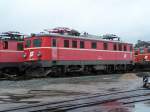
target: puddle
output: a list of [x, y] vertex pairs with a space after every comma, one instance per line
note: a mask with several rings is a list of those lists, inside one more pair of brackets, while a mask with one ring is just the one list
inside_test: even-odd
[[130, 109], [129, 109], [126, 107], [122, 105], [122, 103], [114, 101], [112, 102], [105, 103], [101, 105], [101, 110], [100, 108], [101, 112], [131, 112]]
[[136, 103], [135, 105], [134, 112], [150, 112], [150, 101], [149, 103], [145, 103], [141, 102], [143, 103]]
[[123, 105], [122, 103], [116, 102], [109, 102], [102, 105], [102, 112], [150, 112], [150, 102], [142, 102], [136, 103], [132, 105], [133, 104], [126, 106], [128, 105]]

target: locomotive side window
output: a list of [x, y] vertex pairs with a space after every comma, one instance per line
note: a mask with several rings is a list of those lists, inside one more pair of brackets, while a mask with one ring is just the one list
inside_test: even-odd
[[92, 42], [91, 44], [91, 48], [96, 49], [97, 47], [97, 43], [96, 42]]
[[77, 41], [73, 40], [72, 43], [72, 48], [77, 48]]
[[103, 43], [103, 46], [104, 50], [108, 50], [108, 43]]
[[84, 48], [84, 41], [80, 41], [80, 48]]
[[8, 41], [4, 41], [3, 47], [4, 49], [8, 49]]
[[128, 46], [124, 45], [124, 51], [127, 51], [127, 47]]
[[52, 39], [52, 47], [56, 47], [57, 46], [57, 42], [56, 39]]
[[41, 47], [41, 39], [34, 39], [33, 42], [33, 46], [36, 47]]
[[113, 44], [113, 48], [116, 52], [117, 48], [117, 44], [115, 44], [117, 43]]
[[31, 46], [31, 40], [27, 40], [25, 44], [26, 49], [27, 48]]
[[64, 47], [70, 48], [69, 47], [69, 40], [64, 40]]
[[119, 51], [122, 51], [122, 44], [119, 44]]
[[23, 43], [18, 43], [17, 45], [17, 49], [18, 51], [22, 51], [23, 49]]

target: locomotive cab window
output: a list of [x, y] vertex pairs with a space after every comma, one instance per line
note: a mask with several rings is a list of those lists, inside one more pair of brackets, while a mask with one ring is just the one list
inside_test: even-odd
[[117, 44], [115, 44], [117, 43], [113, 44], [113, 48], [116, 52], [117, 48]]
[[23, 49], [23, 43], [18, 43], [17, 45], [17, 49], [18, 51], [22, 51]]
[[34, 39], [33, 42], [33, 46], [36, 47], [41, 47], [41, 39]]
[[73, 40], [72, 43], [72, 48], [77, 48], [77, 41]]
[[64, 40], [64, 47], [69, 48], [69, 40]]
[[104, 50], [108, 50], [108, 43], [103, 43], [103, 46]]
[[4, 49], [8, 49], [8, 41], [4, 41], [3, 46]]
[[31, 46], [31, 40], [27, 40], [25, 44], [25, 47], [28, 48]]
[[91, 48], [94, 49], [98, 48], [97, 47], [97, 43], [96, 42], [92, 42], [91, 44]]
[[119, 44], [119, 51], [122, 51], [122, 44]]
[[56, 39], [52, 39], [52, 47], [56, 47], [57, 46], [57, 42]]
[[84, 45], [84, 41], [80, 41], [80, 48], [84, 48], [85, 46]]
[[127, 51], [127, 47], [128, 46], [124, 45], [124, 51]]

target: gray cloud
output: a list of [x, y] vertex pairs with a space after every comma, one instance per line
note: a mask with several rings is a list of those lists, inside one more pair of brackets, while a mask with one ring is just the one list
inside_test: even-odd
[[1, 16], [0, 21], [1, 19], [0, 31], [15, 30], [20, 31], [25, 33], [38, 32], [42, 31], [43, 29], [56, 27], [59, 26], [64, 26], [74, 28], [80, 31], [86, 31], [93, 34], [101, 35], [107, 33], [113, 33], [121, 36], [123, 40], [132, 42], [136, 42], [138, 39], [149, 40], [150, 14], [150, 9], [149, 7], [150, 1], [146, 0], [0, 0], [0, 12]]

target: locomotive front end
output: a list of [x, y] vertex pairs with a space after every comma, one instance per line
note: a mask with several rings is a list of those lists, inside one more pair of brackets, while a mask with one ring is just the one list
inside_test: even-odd
[[[32, 35], [32, 36], [25, 38], [24, 45], [24, 52], [23, 56], [25, 65], [26, 63], [27, 68], [26, 73], [31, 75], [32, 73], [36, 74], [40, 73], [40, 76], [44, 74], [43, 72], [41, 74], [41, 71], [44, 71], [46, 72], [45, 68], [50, 67], [51, 67], [51, 49], [50, 44], [51, 46], [50, 39], [48, 36], [44, 35]], [[37, 73], [34, 73], [35, 72]]]

